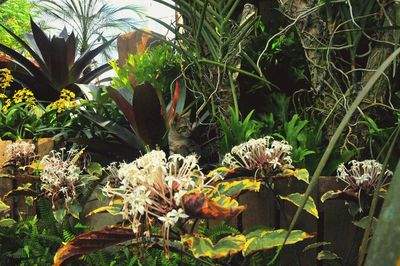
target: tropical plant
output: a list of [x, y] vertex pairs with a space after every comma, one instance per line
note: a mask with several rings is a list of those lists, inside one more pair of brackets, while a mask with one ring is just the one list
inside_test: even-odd
[[[88, 51], [90, 47], [97, 43], [107, 43], [108, 36], [115, 36], [118, 32], [131, 30], [135, 24], [134, 16], [141, 18], [143, 10], [139, 6], [133, 5], [126, 5], [119, 7], [114, 6], [106, 1], [102, 0], [64, 0], [60, 1], [48, 0], [37, 1], [37, 6], [45, 13], [54, 17], [65, 24], [70, 26], [74, 32], [76, 32], [79, 44], [79, 51], [81, 55]], [[129, 16], [125, 15], [130, 12]]]
[[220, 142], [220, 153], [225, 154], [229, 152], [233, 147], [248, 140], [253, 137], [259, 137], [261, 127], [261, 123], [257, 121], [252, 119], [254, 111], [252, 111], [241, 121], [240, 114], [231, 107], [230, 108], [230, 117], [226, 118], [222, 117], [218, 119], [219, 125], [221, 129], [222, 133], [222, 138]]
[[142, 54], [129, 55], [125, 65], [120, 68], [116, 61], [112, 61], [111, 65], [117, 76], [113, 78], [113, 86], [117, 88], [137, 86], [137, 84], [141, 84], [147, 81], [155, 88], [166, 94], [170, 95], [170, 87], [173, 87], [175, 79], [179, 76], [180, 66], [180, 59], [179, 55], [174, 54], [173, 48], [169, 45], [163, 44], [147, 50]]
[[183, 64], [182, 76], [190, 88], [195, 98], [201, 102], [199, 109], [203, 109], [205, 105], [211, 102], [213, 119], [217, 113], [224, 116], [229, 116], [229, 105], [238, 110], [238, 101], [237, 78], [240, 73], [269, 84], [267, 80], [262, 76], [240, 69], [241, 58], [249, 60], [252, 66], [256, 65], [243, 51], [259, 20], [256, 14], [254, 6], [249, 4], [245, 6], [240, 22], [236, 21], [234, 14], [237, 10], [240, 0], [230, 1], [210, 1], [206, 0], [198, 1], [176, 0], [172, 3], [162, 0], [155, 1], [175, 10], [181, 17], [174, 26], [168, 25], [160, 19], [152, 18], [175, 34], [177, 40], [169, 41], [159, 36], [160, 40], [174, 47], [178, 53], [182, 56]]
[[[23, 38], [23, 34], [28, 31], [29, 31], [30, 27], [29, 20], [30, 22], [30, 17], [36, 17], [38, 12], [33, 7], [29, 0], [12, 0], [6, 2], [0, 6], [0, 24], [5, 26], [15, 33], [15, 34], [21, 38]], [[17, 42], [10, 36], [7, 33], [4, 29], [0, 28], [0, 35], [1, 37], [0, 42], [6, 46], [18, 51], [21, 52], [25, 49], [23, 46]], [[18, 10], [18, 12], [15, 11]]]
[[2, 51], [11, 57], [21, 66], [12, 72], [14, 80], [33, 91], [38, 100], [57, 100], [62, 89], [71, 87], [75, 83], [89, 83], [99, 75], [108, 70], [110, 66], [106, 64], [84, 75], [81, 74], [91, 62], [95, 56], [102, 52], [105, 48], [113, 42], [115, 38], [88, 52], [75, 60], [76, 52], [76, 39], [74, 33], [68, 34], [65, 28], [58, 37], [54, 36], [50, 39], [46, 35], [32, 19], [31, 22], [31, 27], [33, 35], [25, 34], [29, 45], [10, 30], [1, 24], [1, 27], [26, 49], [36, 62], [32, 62], [23, 55], [0, 43], [0, 51]]
[[[43, 137], [52, 137], [56, 138], [61, 137], [74, 136], [76, 132], [73, 128], [75, 123], [79, 120], [77, 116], [78, 110], [73, 107], [77, 105], [77, 100], [70, 97], [67, 99], [63, 96], [58, 100], [45, 107], [35, 99], [31, 91], [24, 88], [15, 92], [10, 98], [4, 94], [0, 94], [0, 138], [13, 140], [26, 139], [31, 139], [36, 140]], [[65, 89], [62, 94], [67, 91]]]

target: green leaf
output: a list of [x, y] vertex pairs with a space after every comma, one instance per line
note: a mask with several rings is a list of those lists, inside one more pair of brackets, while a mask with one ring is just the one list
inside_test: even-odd
[[82, 210], [82, 206], [77, 204], [72, 204], [74, 205], [69, 206], [69, 212], [74, 218], [79, 219], [79, 214], [80, 214]]
[[214, 259], [223, 258], [237, 253], [242, 251], [246, 241], [246, 237], [244, 235], [228, 236], [221, 239], [214, 245], [209, 238], [201, 237], [197, 237], [189, 235], [184, 235], [181, 239], [182, 243], [187, 245], [192, 252], [195, 257], [208, 257]]
[[62, 223], [63, 220], [66, 214], [66, 209], [64, 208], [60, 208], [57, 210], [53, 211], [53, 214], [55, 219], [58, 223]]
[[91, 216], [95, 214], [108, 212], [109, 214], [114, 215], [119, 215], [121, 212], [123, 205], [124, 204], [112, 204], [114, 205], [104, 206], [103, 206], [92, 211], [87, 214], [86, 217]]
[[101, 175], [103, 171], [103, 167], [101, 166], [102, 165], [96, 162], [92, 162], [89, 166], [87, 170], [88, 174], [94, 176], [99, 176]]
[[298, 179], [299, 180], [303, 181], [308, 184], [309, 184], [309, 172], [305, 169], [296, 169], [294, 172], [294, 177]]
[[9, 210], [10, 207], [7, 205], [0, 199], [0, 212], [2, 212], [8, 210]]
[[317, 248], [322, 246], [329, 245], [332, 243], [330, 242], [318, 242], [311, 244], [307, 246], [303, 249], [303, 252], [305, 252], [309, 250]]
[[[243, 256], [247, 256], [257, 251], [271, 249], [280, 246], [283, 242], [288, 232], [283, 229], [272, 231], [266, 231], [260, 232], [259, 230], [257, 235], [253, 231], [251, 237], [246, 236], [247, 240], [245, 245], [243, 249]], [[315, 237], [308, 233], [304, 232], [300, 230], [293, 230], [290, 235], [285, 244], [292, 244], [296, 243], [305, 239]]]
[[11, 227], [16, 224], [16, 221], [12, 219], [8, 218], [4, 218], [6, 219], [1, 219], [0, 222], [0, 227]]
[[99, 180], [99, 177], [94, 175], [85, 175], [80, 178], [81, 185], [85, 186], [94, 181]]
[[329, 191], [328, 191], [322, 195], [320, 199], [323, 204], [326, 200], [327, 200], [333, 197], [334, 196], [339, 192], [341, 191], [335, 191], [331, 190]]
[[[369, 217], [367, 216], [365, 217], [364, 217], [358, 221], [354, 221], [353, 224], [363, 229], [366, 229], [369, 223]], [[374, 217], [372, 217], [372, 231], [375, 231], [376, 226], [378, 221], [378, 219]]]
[[333, 260], [340, 259], [340, 257], [336, 254], [330, 251], [323, 250], [321, 251], [317, 254], [317, 260]]
[[[297, 206], [300, 206], [305, 197], [304, 194], [297, 193], [293, 193], [285, 197], [286, 196], [279, 196], [281, 199], [286, 200], [292, 203]], [[314, 201], [313, 198], [309, 197], [305, 206], [304, 205], [304, 210], [306, 211], [317, 218], [319, 218], [317, 209]]]

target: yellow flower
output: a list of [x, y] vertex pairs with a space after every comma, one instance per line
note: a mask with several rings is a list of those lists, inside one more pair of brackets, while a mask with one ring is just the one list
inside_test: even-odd
[[11, 99], [7, 99], [4, 106], [2, 107], [2, 111], [5, 112], [6, 112], [11, 105], [12, 103]]
[[7, 97], [4, 93], [0, 93], [0, 99], [6, 99]]
[[9, 87], [10, 87], [11, 82], [14, 80], [10, 70], [6, 68], [4, 68], [0, 70], [0, 87], [1, 89], [5, 89]]
[[74, 108], [75, 107], [78, 105], [77, 101], [75, 100], [76, 96], [75, 93], [72, 92], [66, 89], [62, 89], [60, 93], [60, 99], [50, 104], [49, 107], [54, 110], [57, 110], [58, 113], [64, 112], [65, 110]]

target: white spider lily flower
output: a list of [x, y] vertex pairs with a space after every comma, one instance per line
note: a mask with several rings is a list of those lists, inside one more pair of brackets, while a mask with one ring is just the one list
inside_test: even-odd
[[53, 205], [55, 200], [62, 198], [65, 199], [66, 204], [76, 198], [76, 189], [79, 185], [79, 178], [82, 172], [80, 168], [71, 161], [78, 152], [77, 150], [72, 150], [65, 152], [65, 148], [59, 151], [52, 151], [41, 160], [41, 164], [44, 165], [40, 178], [42, 183], [41, 189], [45, 192], [45, 195], [52, 199]]
[[30, 164], [33, 160], [35, 156], [35, 145], [24, 141], [18, 141], [7, 145], [5, 148], [5, 152], [4, 154], [7, 162], [8, 161], [12, 161], [17, 165], [26, 165]]
[[293, 147], [285, 141], [276, 141], [270, 136], [266, 136], [258, 139], [251, 139], [248, 141], [232, 148], [231, 152], [226, 154], [222, 162], [225, 165], [230, 168], [243, 167], [250, 170], [266, 170], [264, 169], [274, 170], [284, 165], [291, 165], [292, 161], [290, 154]]
[[121, 213], [123, 217], [131, 222], [133, 231], [138, 234], [143, 233], [143, 230], [149, 229], [155, 221], [161, 221], [163, 226], [163, 235], [165, 239], [169, 239], [169, 230], [181, 219], [189, 218], [180, 207], [182, 198], [188, 191], [205, 186], [205, 176], [200, 170], [197, 157], [193, 155], [184, 157], [176, 154], [167, 158], [165, 152], [154, 150], [130, 163], [123, 163], [110, 167], [110, 171], [113, 176], [117, 175], [118, 182], [114, 183], [108, 181], [103, 190], [108, 197], [117, 197], [122, 199], [123, 205]]
[[[379, 177], [382, 172], [383, 167], [380, 163], [375, 160], [370, 160], [358, 161], [354, 160], [349, 162], [349, 167], [347, 167], [343, 164], [339, 164], [337, 171], [337, 178], [343, 181], [348, 184], [348, 188], [355, 190], [362, 190], [368, 193], [375, 189], [377, 185]], [[389, 185], [388, 178], [394, 174], [390, 171], [386, 170], [383, 176], [383, 180], [382, 187]]]

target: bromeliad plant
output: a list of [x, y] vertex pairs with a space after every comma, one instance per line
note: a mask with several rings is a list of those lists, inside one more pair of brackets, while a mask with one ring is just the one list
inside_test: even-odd
[[21, 44], [35, 61], [33, 62], [23, 55], [8, 47], [0, 43], [0, 50], [14, 59], [18, 64], [18, 68], [12, 71], [14, 80], [33, 91], [38, 100], [53, 101], [58, 99], [59, 94], [62, 89], [67, 88], [71, 89], [71, 86], [76, 83], [88, 83], [106, 71], [110, 69], [109, 64], [105, 64], [83, 75], [84, 70], [91, 64], [93, 59], [114, 41], [115, 38], [108, 41], [94, 49], [87, 52], [76, 59], [76, 38], [74, 33], [68, 34], [65, 28], [58, 36], [54, 36], [50, 39], [31, 18], [32, 35], [28, 34], [25, 35], [27, 42], [24, 41], [10, 30], [4, 26], [0, 25], [7, 32], [20, 44]]
[[[129, 240], [139, 249], [144, 247], [163, 248], [168, 255], [170, 249], [186, 255], [190, 254], [201, 263], [208, 265], [218, 265], [222, 262], [229, 263], [233, 257], [242, 262], [257, 252], [274, 248], [280, 245], [287, 232], [282, 229], [275, 230], [267, 229], [251, 230], [245, 233], [232, 229], [215, 239], [209, 236], [195, 233], [196, 223], [215, 219], [220, 220], [228, 220], [245, 210], [245, 206], [239, 205], [235, 198], [246, 191], [258, 191], [264, 180], [257, 177], [271, 170], [276, 175], [287, 175], [296, 173], [299, 178], [301, 172], [305, 176], [304, 170], [290, 170], [290, 147], [284, 142], [272, 141], [270, 137], [257, 140], [253, 140], [233, 149], [224, 162], [233, 168], [218, 168], [205, 175], [198, 165], [196, 155], [190, 155], [186, 157], [178, 155], [167, 157], [163, 151], [154, 150], [130, 163], [113, 164], [110, 168], [109, 181], [103, 190], [110, 199], [110, 205], [93, 210], [89, 215], [105, 212], [115, 215], [122, 215], [123, 221], [118, 225], [110, 226], [100, 230], [88, 232], [78, 236], [59, 249], [54, 259], [54, 265], [60, 265], [67, 260], [109, 246]], [[314, 236], [296, 229], [292, 233], [287, 243], [292, 244]], [[300, 195], [289, 196], [285, 198], [295, 204]], [[244, 166], [247, 171], [239, 172]], [[242, 178], [232, 180], [233, 176]]]

